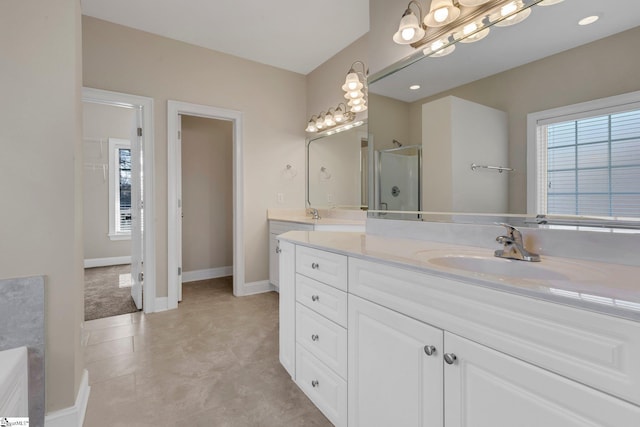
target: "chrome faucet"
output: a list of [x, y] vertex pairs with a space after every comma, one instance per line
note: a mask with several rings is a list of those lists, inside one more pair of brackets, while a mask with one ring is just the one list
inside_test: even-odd
[[506, 223], [499, 223], [507, 229], [507, 236], [497, 236], [496, 241], [504, 245], [504, 249], [496, 250], [494, 254], [497, 257], [519, 260], [534, 262], [539, 262], [541, 257], [537, 254], [528, 252], [524, 247], [522, 235], [518, 229]]
[[312, 215], [314, 220], [318, 220], [321, 219], [321, 218], [317, 209], [315, 208], [309, 208], [308, 211], [308, 213]]

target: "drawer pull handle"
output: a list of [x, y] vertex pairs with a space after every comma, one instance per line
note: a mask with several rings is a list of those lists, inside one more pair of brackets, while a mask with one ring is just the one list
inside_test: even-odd
[[431, 356], [435, 354], [436, 353], [436, 349], [435, 346], [429, 345], [425, 345], [424, 348], [426, 355]]
[[314, 262], [314, 264], [313, 262], [311, 266], [312, 268], [313, 269], [319, 269], [319, 264]]
[[319, 296], [318, 295], [314, 295], [311, 297], [312, 301], [317, 302], [319, 300]]
[[311, 384], [313, 388], [314, 387], [315, 388], [319, 386], [319, 382], [316, 380], [312, 380]]
[[312, 341], [317, 341], [319, 340], [319, 336], [316, 334], [312, 334], [311, 337]]
[[447, 364], [451, 365], [455, 363], [457, 359], [457, 356], [453, 353], [445, 353], [444, 355], [444, 359]]

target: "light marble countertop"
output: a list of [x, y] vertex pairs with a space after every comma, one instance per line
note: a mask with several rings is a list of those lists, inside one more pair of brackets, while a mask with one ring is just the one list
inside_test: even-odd
[[321, 209], [319, 211], [321, 218], [316, 220], [303, 209], [269, 209], [267, 212], [267, 219], [271, 221], [277, 221], [290, 222], [315, 225], [359, 225], [364, 226], [366, 222], [366, 212], [362, 211], [331, 210]]
[[[640, 322], [640, 267], [543, 255], [539, 263], [500, 259], [493, 256], [493, 249], [488, 248], [382, 236], [357, 232], [291, 231], [277, 237], [294, 243], [377, 262], [382, 261], [392, 265], [450, 279], [459, 280], [494, 289], [550, 301]], [[488, 268], [471, 269], [457, 268], [455, 263], [463, 258], [463, 262], [470, 260]], [[505, 272], [506, 275], [493, 274], [492, 267]]]

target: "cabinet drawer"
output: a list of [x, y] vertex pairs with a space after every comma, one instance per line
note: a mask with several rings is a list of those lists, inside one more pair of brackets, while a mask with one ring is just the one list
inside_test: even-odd
[[345, 291], [347, 290], [347, 256], [296, 245], [296, 272], [326, 284]]
[[297, 372], [296, 383], [331, 422], [338, 427], [347, 425], [347, 383], [327, 367], [309, 352], [305, 350], [302, 346], [298, 345], [296, 355], [296, 370]]
[[364, 260], [349, 258], [349, 289], [351, 293], [464, 337], [472, 337], [474, 341], [637, 404], [640, 402], [640, 323], [527, 297], [494, 290], [471, 284]]
[[347, 375], [347, 330], [298, 303], [296, 306], [296, 341], [344, 379]]
[[296, 274], [296, 300], [318, 313], [346, 328], [347, 324], [347, 294], [340, 290], [326, 285], [302, 275]]

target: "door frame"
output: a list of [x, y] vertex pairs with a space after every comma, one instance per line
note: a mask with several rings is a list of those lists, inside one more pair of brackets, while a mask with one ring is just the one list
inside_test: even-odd
[[144, 313], [153, 313], [156, 308], [156, 244], [154, 192], [154, 141], [153, 112], [153, 99], [148, 97], [116, 92], [93, 88], [82, 87], [82, 102], [89, 102], [113, 106], [131, 108], [140, 108], [142, 113], [142, 143], [144, 144], [143, 157], [144, 164], [143, 169], [144, 179], [143, 183], [144, 193], [144, 219], [143, 272], [144, 276], [143, 307]]
[[236, 297], [246, 294], [245, 285], [244, 232], [243, 222], [244, 216], [243, 142], [243, 113], [239, 111], [210, 106], [170, 100], [167, 104], [168, 114], [167, 118], [168, 152], [167, 164], [168, 170], [168, 197], [167, 201], [168, 215], [168, 260], [167, 264], [168, 290], [168, 309], [177, 308], [180, 281], [178, 273], [178, 246], [183, 243], [178, 241], [178, 185], [182, 170], [177, 151], [178, 142], [179, 116], [184, 115], [223, 120], [232, 122], [233, 132], [233, 152], [232, 157], [233, 179], [233, 292]]

